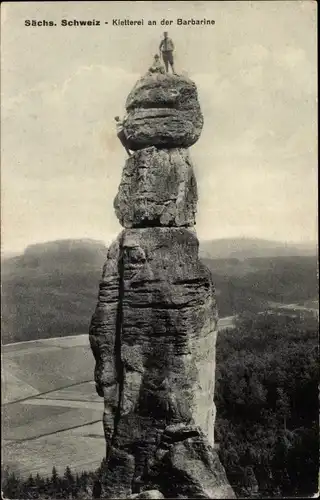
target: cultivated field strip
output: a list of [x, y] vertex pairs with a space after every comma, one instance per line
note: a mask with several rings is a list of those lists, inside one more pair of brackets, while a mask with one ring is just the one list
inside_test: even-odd
[[47, 392], [70, 386], [74, 384], [84, 383], [93, 379], [94, 365], [94, 360], [89, 346], [78, 346], [61, 349], [49, 345], [48, 349], [42, 350], [34, 349], [25, 353], [21, 350], [16, 353], [3, 353], [2, 360], [2, 370], [4, 382], [6, 374], [12, 375], [18, 379], [15, 388], [11, 383], [11, 387], [4, 385], [7, 401], [13, 401], [21, 398], [17, 397], [20, 391], [20, 384], [26, 384], [31, 387], [40, 394]]
[[2, 392], [1, 396], [2, 400], [2, 404], [8, 404], [12, 401], [25, 400], [30, 397], [39, 395], [39, 391], [22, 380], [9, 371], [5, 372], [2, 370], [2, 378], [1, 382], [2, 386]]
[[63, 349], [58, 346], [53, 346], [49, 345], [47, 346], [37, 346], [35, 351], [34, 346], [29, 346], [22, 349], [12, 350], [6, 353], [5, 352], [6, 359], [14, 360], [22, 356], [25, 356], [29, 354], [33, 355], [37, 352], [44, 352], [48, 353], [50, 352], [59, 351]]
[[91, 409], [100, 411], [103, 410], [104, 405], [102, 401], [98, 402], [84, 401], [75, 400], [57, 399], [47, 399], [36, 398], [30, 399], [25, 401], [24, 404], [34, 405], [39, 406], [48, 406], [61, 407], [74, 408]]
[[28, 476], [33, 471], [42, 474], [51, 474], [52, 466], [56, 465], [61, 474], [67, 465], [71, 465], [75, 471], [93, 470], [100, 465], [101, 460], [105, 453], [105, 442], [102, 423], [103, 399], [96, 394], [95, 385], [93, 381], [94, 361], [89, 345], [88, 335], [83, 335], [64, 338], [48, 339], [5, 346], [2, 353], [2, 369], [4, 396], [2, 408], [3, 452], [3, 463]]
[[105, 442], [103, 431], [102, 423], [100, 418], [100, 421], [71, 429], [64, 430], [50, 435], [46, 435], [29, 441], [11, 442], [7, 444], [4, 441], [3, 452], [3, 462], [17, 470], [23, 476], [28, 476], [33, 470], [35, 474], [38, 472], [43, 475], [51, 475], [52, 467], [54, 464], [61, 475], [67, 465], [71, 466], [73, 471], [80, 472], [83, 470], [93, 470], [100, 465], [101, 460], [105, 453]]
[[[68, 411], [66, 414], [66, 419], [67, 425], [64, 421], [63, 429], [52, 430], [51, 428], [50, 432], [45, 432], [45, 427], [41, 425], [37, 434], [33, 436], [23, 437], [25, 428], [21, 428], [21, 433], [20, 438], [15, 437], [14, 439], [11, 439], [11, 443], [28, 442], [48, 437], [49, 438], [57, 434], [71, 431], [75, 429], [79, 429], [83, 430], [84, 427], [97, 423], [101, 423], [102, 419], [101, 417], [97, 420], [90, 421], [86, 422], [86, 417], [82, 417], [82, 421], [80, 412], [72, 412]], [[97, 413], [95, 417], [99, 416]], [[49, 422], [45, 422], [46, 425]], [[94, 416], [92, 414], [91, 418]]]
[[[77, 427], [101, 420], [102, 420], [103, 404], [100, 409], [80, 408], [73, 408], [69, 406], [37, 405], [30, 405], [25, 403], [3, 409], [3, 438], [11, 440], [25, 440], [37, 438], [43, 435], [49, 435], [53, 433], [63, 431], [70, 428]], [[12, 410], [9, 412], [5, 410]]]
[[67, 336], [33, 340], [21, 342], [7, 344], [2, 346], [3, 352], [8, 352], [12, 350], [17, 350], [24, 349], [32, 345], [36, 347], [46, 347], [49, 345], [54, 345], [55, 343], [60, 347], [66, 346], [73, 347], [77, 345], [89, 345], [89, 341], [88, 334], [81, 334], [79, 335], [73, 335]]
[[[38, 393], [34, 395], [17, 400], [7, 402], [6, 405], [12, 405], [16, 403], [22, 403], [26, 401], [35, 397], [42, 397], [46, 398], [49, 395], [56, 393], [60, 393], [60, 391], [69, 390], [67, 389], [72, 389], [73, 387], [85, 385], [87, 383], [91, 385], [91, 386], [95, 384], [92, 380], [88, 380], [83, 382], [78, 382], [64, 386], [58, 388], [53, 391], [51, 390], [40, 393]], [[79, 399], [80, 401], [84, 399], [80, 392]]]
[[92, 381], [88, 381], [84, 383], [75, 384], [50, 392], [44, 394], [40, 394], [35, 397], [48, 399], [47, 398], [59, 400], [63, 399], [71, 401], [80, 401], [95, 402], [99, 402], [103, 401], [101, 397], [96, 393], [95, 387], [95, 383]]

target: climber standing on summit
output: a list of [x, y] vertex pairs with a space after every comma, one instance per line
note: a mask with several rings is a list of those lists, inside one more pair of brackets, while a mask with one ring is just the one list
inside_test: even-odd
[[161, 41], [159, 48], [159, 49], [162, 54], [163, 61], [165, 65], [166, 71], [167, 72], [168, 72], [169, 64], [170, 64], [172, 71], [173, 74], [175, 74], [174, 67], [173, 55], [174, 45], [172, 39], [168, 37], [168, 32], [164, 32], [164, 37]]

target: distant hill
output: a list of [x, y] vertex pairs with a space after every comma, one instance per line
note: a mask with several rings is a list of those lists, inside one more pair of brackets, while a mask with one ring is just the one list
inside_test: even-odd
[[98, 286], [102, 271], [102, 267], [107, 255], [107, 248], [103, 242], [91, 240], [63, 240], [28, 246], [22, 256], [5, 259], [2, 263], [2, 343], [62, 336], [86, 332], [97, 300]]
[[239, 314], [245, 311], [257, 312], [268, 308], [271, 301], [282, 303], [295, 303], [304, 304], [318, 299], [318, 281], [317, 277], [318, 265], [317, 255], [318, 251], [317, 242], [292, 245], [284, 243], [260, 239], [242, 238], [235, 239], [223, 239], [208, 241], [202, 241], [200, 245], [200, 256], [212, 272], [214, 283], [216, 287], [218, 307], [220, 316]]
[[222, 239], [202, 241], [200, 245], [200, 256], [204, 258], [219, 259], [235, 258], [240, 259], [245, 259], [255, 257], [269, 257], [292, 256], [313, 256], [317, 255], [317, 243], [288, 244], [281, 242], [271, 241], [262, 239], [240, 238], [228, 238]]
[[249, 258], [244, 260], [234, 259], [202, 259], [211, 271], [216, 289], [220, 316], [232, 315], [247, 311], [256, 312], [269, 308], [269, 303], [274, 302], [286, 304], [294, 303], [317, 308], [318, 300], [318, 279], [317, 275], [318, 263], [316, 256], [289, 256], [287, 257], [269, 257]]
[[4, 261], [17, 256], [21, 255], [21, 252], [5, 252], [1, 251], [1, 264]]
[[[45, 338], [87, 333], [91, 317], [95, 307], [98, 293], [98, 286], [107, 252], [104, 242], [86, 239], [80, 240], [61, 240], [28, 246], [23, 255], [2, 259], [2, 342], [6, 343]], [[244, 239], [228, 240], [224, 239], [200, 243], [200, 254], [212, 272], [217, 291], [217, 297], [220, 316], [229, 316], [245, 310], [261, 310], [270, 300], [278, 302], [298, 302], [313, 301], [318, 294], [316, 249], [307, 246], [295, 247], [281, 246], [269, 241]], [[300, 247], [302, 255], [297, 255], [293, 252], [298, 252]]]
[[101, 264], [106, 257], [107, 248], [104, 242], [90, 239], [79, 239], [81, 240], [66, 239], [31, 245], [27, 247], [22, 255], [17, 255], [3, 259], [2, 268], [2, 273], [6, 274], [20, 270], [24, 273], [29, 271], [39, 273], [57, 272], [59, 269], [65, 271], [71, 272], [72, 270], [77, 271], [83, 266], [94, 267]]

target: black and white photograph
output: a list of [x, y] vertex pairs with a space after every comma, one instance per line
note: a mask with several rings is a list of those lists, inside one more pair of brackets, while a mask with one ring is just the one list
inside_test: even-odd
[[317, 4], [314, 0], [124, 1], [4, 1], [1, 11], [1, 500], [54, 499], [246, 499], [319, 497], [319, 385], [318, 177]]

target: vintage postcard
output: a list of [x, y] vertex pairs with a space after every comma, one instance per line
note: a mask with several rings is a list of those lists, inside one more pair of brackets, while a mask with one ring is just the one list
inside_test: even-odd
[[105, 498], [271, 498], [317, 496], [319, 475], [318, 354], [317, 137], [317, 2], [311, 1], [113, 1], [3, 2], [1, 12], [1, 148], [2, 390], [2, 499]]

